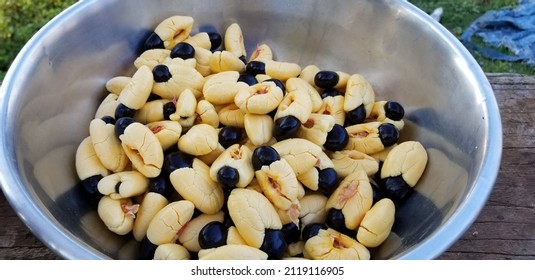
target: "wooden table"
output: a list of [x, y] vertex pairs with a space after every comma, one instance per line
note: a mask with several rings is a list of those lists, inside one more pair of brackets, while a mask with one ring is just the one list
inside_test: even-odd
[[[489, 79], [494, 89], [501, 114], [503, 126], [503, 151], [501, 167], [495, 187], [486, 205], [475, 222], [460, 239], [447, 251], [439, 259], [535, 259], [535, 102], [535, 76], [526, 76], [506, 74], [488, 74]], [[0, 259], [59, 259], [56, 255], [35, 238], [13, 211], [4, 196], [0, 192]]]

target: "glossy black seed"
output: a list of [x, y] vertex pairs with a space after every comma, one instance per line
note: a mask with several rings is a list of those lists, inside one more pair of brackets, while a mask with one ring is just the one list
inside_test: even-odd
[[155, 33], [153, 31], [148, 37], [145, 42], [144, 45], [144, 50], [157, 49], [163, 49], [165, 48], [163, 40]]
[[172, 58], [180, 58], [185, 60], [190, 58], [194, 58], [195, 54], [195, 50], [191, 44], [185, 42], [181, 42], [177, 44], [176, 44], [171, 51], [170, 56]]
[[273, 259], [277, 260], [282, 258], [287, 248], [287, 244], [285, 240], [283, 232], [281, 230], [265, 229], [265, 235], [264, 240], [260, 248], [263, 251], [268, 254], [268, 259]]
[[219, 131], [218, 138], [219, 143], [225, 148], [227, 148], [237, 143], [241, 140], [242, 136], [242, 131], [240, 128], [232, 126], [225, 126]]
[[339, 124], [335, 124], [331, 130], [327, 135], [326, 141], [323, 146], [328, 150], [333, 151], [339, 151], [344, 149], [347, 145], [349, 140], [349, 136], [345, 128]]
[[173, 102], [168, 102], [163, 105], [163, 111], [164, 119], [166, 120], [170, 120], [170, 116], [176, 112], [176, 104]]
[[210, 51], [214, 51], [217, 49], [218, 49], [222, 42], [222, 37], [219, 33], [215, 32], [208, 32], [209, 39], [211, 43]]
[[150, 242], [150, 240], [146, 237], [144, 237], [140, 243], [139, 250], [139, 259], [144, 260], [151, 260], [155, 257], [154, 256], [155, 251], [158, 246]]
[[123, 134], [126, 128], [131, 124], [137, 121], [130, 117], [123, 117], [118, 119], [117, 118], [115, 125], [115, 133], [117, 137], [118, 137]]
[[115, 120], [117, 120], [113, 117], [109, 116], [104, 116], [100, 119], [103, 121], [107, 124], [115, 124]]
[[298, 227], [295, 223], [290, 223], [283, 225], [282, 229], [281, 229], [284, 235], [285, 241], [288, 244], [294, 243], [299, 241], [301, 233]]
[[301, 236], [303, 241], [307, 241], [310, 238], [317, 235], [320, 230], [323, 229], [327, 229], [327, 226], [323, 224], [317, 223], [310, 223], [312, 224], [308, 224], [303, 228]]
[[162, 195], [165, 197], [169, 197], [174, 189], [170, 183], [168, 174], [161, 173], [160, 175], [154, 178], [150, 178], [149, 180], [148, 191], [151, 192], [157, 193]]
[[399, 176], [384, 178], [380, 186], [381, 190], [385, 196], [391, 199], [396, 202], [400, 202], [404, 200], [410, 192], [411, 188], [404, 180], [401, 175]]
[[192, 167], [193, 157], [190, 155], [179, 151], [175, 151], [175, 152], [168, 153], [164, 158], [163, 169], [168, 174], [172, 173], [174, 170], [182, 168], [188, 168]]
[[122, 182], [118, 182], [117, 184], [116, 182], [115, 189], [115, 193], [120, 193], [120, 189]]
[[224, 166], [218, 170], [217, 175], [217, 179], [219, 183], [220, 184], [224, 187], [228, 188], [232, 188], [235, 187], [239, 180], [239, 174], [238, 170], [232, 167], [228, 166]]
[[342, 210], [337, 209], [333, 208], [330, 208], [327, 213], [326, 222], [327, 226], [331, 228], [340, 232], [345, 231], [346, 228], [345, 223], [345, 219]]
[[168, 66], [161, 64], [155, 66], [152, 71], [154, 79], [154, 82], [160, 83], [163, 82], [167, 82], [170, 78], [171, 80], [172, 76], [169, 70]]
[[364, 123], [364, 122], [366, 118], [366, 112], [365, 108], [363, 104], [361, 104], [361, 105], [354, 109], [346, 113], [346, 117], [348, 125], [352, 125]]
[[222, 246], [226, 244], [228, 229], [224, 225], [224, 224], [218, 221], [214, 221], [207, 224], [201, 229], [199, 233], [198, 240], [199, 244], [202, 249], [207, 249]]
[[393, 101], [389, 101], [384, 104], [385, 113], [386, 117], [392, 120], [397, 121], [401, 120], [404, 116], [405, 112], [403, 107], [400, 103]]
[[250, 62], [246, 64], [246, 72], [247, 72], [255, 76], [259, 74], [265, 74], [265, 64], [264, 62], [256, 61], [250, 61]]
[[281, 141], [287, 139], [295, 137], [302, 123], [295, 117], [290, 115], [277, 119], [274, 124], [274, 137], [277, 141]]
[[338, 176], [336, 172], [333, 168], [324, 168], [326, 169], [318, 170], [318, 190], [327, 196], [330, 196], [338, 186], [339, 180]]
[[246, 57], [243, 55], [238, 58], [245, 64], [247, 64]]
[[380, 125], [378, 129], [379, 133], [379, 137], [381, 140], [382, 144], [386, 147], [388, 147], [394, 145], [399, 139], [399, 132], [396, 127], [392, 124], [388, 123], [384, 123]]
[[339, 80], [339, 76], [336, 72], [332, 71], [320, 71], [315, 75], [314, 80], [314, 82], [316, 86], [326, 89], [327, 88], [331, 88], [335, 87]]
[[330, 96], [333, 97], [338, 96], [343, 94], [337, 90], [333, 88], [327, 88], [326, 90], [325, 88], [321, 94], [321, 98], [323, 99]]
[[250, 86], [257, 84], [258, 82], [254, 76], [252, 74], [248, 73], [244, 73], [240, 75], [238, 79], [238, 82], [243, 82], [249, 85]]
[[253, 152], [252, 159], [252, 163], [254, 170], [260, 170], [262, 166], [267, 165], [269, 165], [275, 161], [280, 160], [280, 156], [276, 150], [273, 147], [269, 146], [258, 146]]
[[267, 82], [274, 82], [278, 88], [279, 87], [282, 91], [284, 95], [286, 93], [286, 89], [284, 83], [282, 81], [278, 79], [271, 78], [264, 81]]
[[84, 189], [85, 192], [90, 195], [98, 194], [99, 192], [97, 186], [98, 186], [98, 182], [104, 177], [100, 175], [95, 175], [82, 180], [82, 185]]
[[136, 110], [132, 109], [121, 103], [119, 103], [119, 104], [116, 108], [114, 114], [115, 119], [117, 120], [121, 118], [126, 117], [133, 118], [135, 114]]

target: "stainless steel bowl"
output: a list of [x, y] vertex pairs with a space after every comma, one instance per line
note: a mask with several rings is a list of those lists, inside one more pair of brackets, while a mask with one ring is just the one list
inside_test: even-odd
[[259, 42], [271, 45], [277, 60], [295, 62], [301, 65], [315, 64], [322, 68], [362, 74], [372, 83], [380, 100], [399, 100], [406, 108], [406, 126], [402, 133], [403, 139], [415, 139], [424, 143], [429, 155], [428, 167], [409, 202], [399, 209], [393, 233], [384, 245], [373, 251], [373, 258], [416, 259], [436, 258], [455, 242], [474, 221], [490, 194], [498, 172], [502, 146], [501, 120], [493, 92], [484, 74], [476, 62], [457, 40], [440, 25], [406, 1], [382, 0], [324, 1], [286, 0], [254, 1], [176, 0], [160, 0], [156, 1], [82, 0], [50, 22], [31, 39], [17, 57], [2, 84], [0, 98], [0, 161], [2, 189], [12, 206], [35, 235], [60, 256], [69, 259], [135, 258], [136, 243], [108, 232], [77, 187], [74, 159], [75, 150], [82, 139], [88, 135], [88, 125], [100, 101], [105, 95], [104, 83], [113, 76], [133, 73], [132, 62], [139, 53], [143, 40], [162, 19], [175, 14], [192, 15], [196, 21], [194, 32], [201, 30], [224, 30], [230, 23], [238, 22], [243, 29], [249, 54]]

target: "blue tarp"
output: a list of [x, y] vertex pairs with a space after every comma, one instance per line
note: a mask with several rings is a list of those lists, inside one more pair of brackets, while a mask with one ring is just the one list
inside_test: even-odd
[[[467, 48], [480, 54], [485, 57], [493, 59], [508, 61], [521, 61], [530, 65], [535, 66], [535, 0], [519, 0], [519, 5], [512, 9], [504, 10], [490, 11], [474, 21], [464, 32], [461, 36], [461, 40]], [[474, 36], [480, 37], [485, 44], [484, 46], [473, 41]], [[497, 48], [507, 48], [512, 53], [504, 53]]]

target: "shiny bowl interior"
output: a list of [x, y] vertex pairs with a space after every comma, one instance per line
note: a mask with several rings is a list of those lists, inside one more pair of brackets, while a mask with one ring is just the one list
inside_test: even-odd
[[267, 43], [273, 50], [277, 60], [295, 62], [303, 66], [314, 64], [322, 68], [362, 74], [370, 81], [379, 99], [400, 101], [406, 108], [405, 127], [401, 133], [402, 139], [415, 139], [423, 143], [429, 155], [429, 164], [412, 197], [398, 211], [393, 235], [380, 247], [371, 251], [374, 259], [434, 259], [455, 242], [474, 221], [490, 194], [498, 172], [502, 146], [501, 122], [495, 98], [486, 77], [476, 62], [455, 38], [436, 22], [406, 1], [382, 0], [327, 1], [283, 0], [222, 1], [208, 0], [160, 0], [154, 1], [82, 0], [50, 22], [31, 39], [14, 62], [2, 84], [0, 98], [0, 153], [0, 181], [4, 193], [15, 210], [35, 235], [63, 259], [136, 259], [136, 243], [108, 232], [97, 216], [96, 209], [89, 204], [79, 190], [74, 164], [74, 155], [78, 145], [88, 134], [88, 126], [100, 101], [106, 94], [104, 84], [112, 76], [133, 74], [133, 60], [140, 52], [142, 42], [159, 22], [169, 16], [179, 14], [192, 16], [195, 20], [194, 32], [209, 30], [223, 31], [231, 23], [238, 22], [242, 28], [248, 54], [260, 43]]

